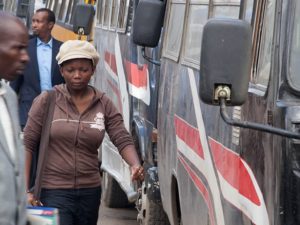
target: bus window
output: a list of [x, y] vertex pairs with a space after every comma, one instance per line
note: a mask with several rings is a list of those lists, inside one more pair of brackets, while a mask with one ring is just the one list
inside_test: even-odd
[[109, 27], [110, 19], [111, 3], [111, 0], [106, 0], [104, 1], [104, 5], [103, 9], [104, 11], [103, 18], [103, 27], [104, 27], [108, 28]]
[[62, 1], [64, 2], [62, 3], [60, 11], [58, 16], [58, 20], [63, 21], [61, 22], [65, 22], [66, 18], [66, 13], [67, 15], [68, 8], [70, 1], [71, 0], [64, 0], [66, 1]]
[[73, 13], [75, 10], [77, 4], [79, 0], [75, 0], [70, 2], [73, 4], [70, 5], [71, 11], [68, 13], [71, 15], [69, 20], [68, 21], [69, 24], [73, 24], [73, 14], [75, 13]]
[[4, 1], [3, 6], [4, 11], [9, 12], [15, 14], [16, 10], [16, 0], [11, 0], [13, 1]]
[[254, 5], [254, 1], [253, 3], [254, 0], [247, 0], [245, 4], [245, 11], [243, 19], [252, 24], [253, 24], [252, 18]]
[[270, 75], [271, 65], [271, 60], [273, 37], [275, 14], [275, 0], [271, 0], [269, 1], [259, 1], [257, 5], [257, 10], [256, 8], [257, 16], [256, 14], [257, 21], [255, 21], [255, 30], [253, 43], [254, 53], [254, 58], [252, 75], [251, 79], [252, 87], [255, 87], [255, 89], [261, 91], [261, 95], [264, 95], [267, 89], [268, 84]]
[[56, 16], [58, 16], [61, 8], [62, 6], [62, 0], [57, 0], [54, 7], [53, 12], [54, 12]]
[[117, 23], [117, 27], [119, 32], [125, 32], [126, 30], [126, 23], [128, 12], [129, 4], [129, 0], [120, 0], [118, 16]]
[[100, 25], [101, 27], [102, 21], [102, 6], [103, 2], [102, 0], [98, 0], [97, 3], [96, 18], [97, 25]]
[[64, 21], [67, 25], [68, 24], [70, 23], [71, 13], [73, 5], [73, 2], [75, 1], [69, 1], [69, 3], [67, 9], [66, 15]]
[[100, 17], [101, 15], [100, 22], [101, 26], [103, 26], [104, 22], [105, 9], [106, 1], [108, 0], [102, 0], [101, 10]]
[[185, 1], [173, 0], [170, 4], [170, 10], [167, 27], [166, 37], [164, 45], [165, 47], [163, 54], [166, 57], [171, 59], [175, 61], [178, 61], [179, 53], [180, 51], [182, 38], [184, 21], [185, 7]]
[[117, 25], [118, 14], [119, 6], [119, 0], [113, 0], [112, 5], [111, 19], [110, 24], [110, 28], [114, 30], [115, 30], [115, 29]]
[[300, 91], [300, 75], [299, 77], [300, 69], [300, 21], [297, 16], [300, 12], [300, 5], [299, 1], [295, 1], [295, 10], [293, 18], [294, 18], [293, 24], [292, 39], [291, 49], [290, 64], [290, 70], [288, 74], [289, 85], [296, 91]]
[[197, 68], [199, 68], [200, 60], [201, 44], [202, 36], [203, 25], [204, 26], [208, 18], [209, 5], [209, 1], [208, 0], [206, 1], [200, 1], [202, 2], [197, 1], [193, 1], [189, 6], [187, 20], [186, 30], [184, 40], [184, 59], [183, 64], [187, 64], [191, 66], [193, 66], [193, 65]]
[[20, 0], [22, 1], [18, 1], [17, 11], [16, 14], [18, 17], [25, 18], [28, 16], [29, 7], [30, 3], [29, 0]]
[[240, 0], [213, 0], [213, 13], [212, 17], [219, 18], [234, 18], [238, 19], [239, 18], [240, 6]]
[[0, 0], [0, 10], [3, 10], [3, 5], [4, 7], [3, 1], [4, 0]]
[[49, 0], [46, 5], [46, 7], [52, 10], [53, 11], [55, 3], [55, 0]]

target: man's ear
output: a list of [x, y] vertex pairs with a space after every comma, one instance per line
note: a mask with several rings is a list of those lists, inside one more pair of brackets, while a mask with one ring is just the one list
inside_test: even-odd
[[54, 22], [49, 22], [48, 25], [49, 29], [52, 30], [54, 26]]

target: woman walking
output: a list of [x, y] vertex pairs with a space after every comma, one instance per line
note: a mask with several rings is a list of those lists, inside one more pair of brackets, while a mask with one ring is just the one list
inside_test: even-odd
[[99, 60], [99, 56], [93, 45], [85, 41], [73, 40], [63, 43], [57, 56], [57, 60], [66, 83], [54, 87], [55, 97], [54, 115], [47, 115], [47, 101], [50, 92], [44, 92], [36, 98], [29, 113], [28, 120], [24, 132], [24, 142], [26, 150], [26, 169], [27, 185], [29, 185], [29, 175], [32, 153], [38, 148], [41, 136], [44, 118], [53, 116], [49, 136], [49, 141], [46, 160], [41, 181], [42, 188], [40, 202], [35, 199], [32, 193], [28, 193], [28, 203], [34, 205], [42, 204], [45, 206], [59, 208], [60, 225], [97, 225], [101, 193], [100, 183], [101, 185], [98, 163], [98, 149], [103, 140], [106, 131], [123, 158], [131, 166], [132, 180], [144, 180], [144, 173], [130, 135], [124, 126], [122, 117], [110, 99], [103, 93], [88, 84]]

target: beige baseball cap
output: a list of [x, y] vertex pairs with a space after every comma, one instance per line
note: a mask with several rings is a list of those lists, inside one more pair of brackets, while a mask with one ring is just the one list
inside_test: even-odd
[[56, 61], [57, 60], [59, 65], [68, 60], [75, 59], [84, 58], [93, 60], [92, 61], [94, 66], [96, 66], [99, 60], [99, 55], [96, 50], [94, 46], [90, 43], [86, 41], [78, 40], [68, 40], [62, 44], [58, 53], [56, 57]]

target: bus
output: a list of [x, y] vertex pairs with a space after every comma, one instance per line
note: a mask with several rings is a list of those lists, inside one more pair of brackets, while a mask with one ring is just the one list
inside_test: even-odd
[[[110, 0], [86, 1], [59, 1], [49, 0], [46, 4], [48, 8], [55, 9], [56, 15], [63, 15], [57, 25], [57, 29], [64, 38], [71, 32], [70, 24], [71, 10], [77, 3], [91, 4], [95, 10], [92, 32], [86, 39], [93, 42], [99, 52], [101, 59], [92, 82], [94, 86], [105, 92], [113, 101], [123, 115], [125, 124], [132, 135], [146, 171], [145, 181], [141, 183], [131, 183], [128, 165], [122, 160], [107, 137], [101, 145], [103, 177], [103, 202], [109, 206], [116, 207], [128, 204], [127, 199], [135, 201], [138, 212], [138, 220], [140, 224], [204, 225], [293, 225], [300, 224], [300, 178], [299, 131], [300, 81], [297, 75], [300, 45], [298, 12], [300, 12], [300, 2], [292, 0]], [[211, 100], [206, 81], [215, 77], [204, 77], [208, 69], [202, 62], [214, 49], [216, 60], [224, 54], [211, 43], [219, 33], [213, 30], [214, 36], [206, 37], [206, 25], [214, 19], [239, 21], [249, 25], [250, 46], [244, 45], [251, 52], [246, 77], [235, 73], [232, 86], [237, 87], [240, 92], [233, 92], [237, 101], [226, 107], [227, 113], [224, 117], [224, 107], [215, 106], [216, 100]], [[243, 39], [235, 38], [225, 46], [233, 53], [227, 59], [236, 59], [236, 64], [242, 63], [242, 47], [240, 59], [234, 46]], [[210, 39], [211, 51], [201, 43]], [[218, 25], [220, 35], [226, 33], [224, 27]], [[238, 65], [232, 65], [232, 73]], [[214, 66], [218, 71], [219, 65]]]
[[30, 29], [31, 23], [31, 19], [35, 10], [39, 8], [41, 8], [45, 6], [45, 0], [0, 0], [0, 11], [5, 11], [14, 15], [22, 19], [26, 26]]

